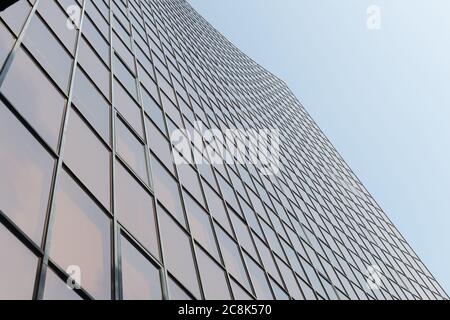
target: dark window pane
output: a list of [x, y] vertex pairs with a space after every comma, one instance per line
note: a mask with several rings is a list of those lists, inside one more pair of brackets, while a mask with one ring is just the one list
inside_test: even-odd
[[54, 165], [54, 160], [48, 153], [31, 135], [4, 105], [0, 101], [0, 200], [0, 209], [32, 239], [40, 245], [44, 225]]
[[116, 118], [116, 130], [117, 148], [117, 152], [126, 162], [138, 175], [144, 182], [148, 183], [147, 173], [147, 169], [145, 154], [145, 149], [142, 144], [119, 118]]
[[156, 231], [155, 216], [153, 199], [125, 169], [119, 162], [116, 162], [116, 180], [115, 184], [116, 192], [116, 211], [120, 222], [153, 254], [157, 257], [159, 257], [158, 243]]
[[176, 218], [182, 225], [185, 225], [185, 221], [182, 207], [181, 202], [179, 189], [176, 181], [169, 173], [159, 162], [159, 161], [152, 157], [152, 166], [155, 192], [158, 199]]
[[11, 299], [31, 299], [32, 297], [36, 274], [37, 263], [38, 261], [37, 257], [29, 250], [12, 234], [0, 223], [0, 255], [2, 258], [0, 265], [0, 300]]
[[47, 270], [46, 275], [44, 294], [43, 300], [83, 300], [72, 288], [71, 290], [67, 285], [67, 283], [57, 276], [55, 272], [49, 267]]
[[[38, 15], [34, 15], [24, 37], [24, 42], [26, 46], [43, 67], [65, 92], [68, 90], [68, 83], [71, 67], [72, 69], [72, 58], [45, 25], [41, 18], [38, 17]], [[65, 28], [65, 23], [61, 28]]]
[[1, 88], [1, 91], [21, 114], [54, 149], [56, 149], [59, 137], [62, 116], [65, 99], [49, 81], [39, 69], [24, 50], [20, 49], [16, 56]]
[[107, 101], [100, 93], [80, 68], [77, 68], [75, 79], [73, 98], [76, 106], [84, 116], [91, 124], [104, 140], [109, 144], [110, 140], [110, 107]]
[[161, 300], [162, 296], [159, 270], [147, 259], [125, 238], [121, 236], [121, 246], [122, 260], [121, 258], [122, 269], [123, 298], [126, 300], [136, 300], [140, 299], [151, 300]]
[[80, 267], [81, 273], [81, 286], [97, 299], [111, 299], [111, 265], [110, 232], [111, 224], [110, 220], [99, 208], [83, 191], [67, 173], [63, 172], [60, 179], [59, 188], [56, 197], [56, 204], [52, 238], [50, 249], [50, 257], [65, 270], [69, 266], [75, 265]]
[[161, 235], [163, 243], [165, 264], [170, 272], [187, 288], [198, 298], [200, 297], [200, 293], [197, 278], [197, 274], [192, 253], [192, 249], [189, 238], [186, 234], [163, 209], [159, 208], [159, 214], [161, 230]]
[[226, 280], [225, 274], [223, 270], [209, 257], [203, 252], [203, 250], [197, 247], [196, 254], [199, 267], [199, 271], [201, 278], [206, 301], [207, 300], [227, 300], [231, 299], [231, 297]]
[[110, 153], [97, 137], [93, 133], [79, 116], [76, 112], [72, 112], [69, 122], [66, 144], [64, 155], [64, 161], [83, 183], [87, 186], [106, 208], [110, 209], [110, 185], [111, 181], [110, 174], [111, 158]]

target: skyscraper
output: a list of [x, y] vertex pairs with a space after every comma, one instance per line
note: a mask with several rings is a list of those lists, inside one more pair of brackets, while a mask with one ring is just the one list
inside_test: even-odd
[[39, 299], [448, 299], [447, 295], [288, 88], [285, 83], [247, 57], [203, 19], [185, 0], [21, 0], [0, 13], [0, 299]]

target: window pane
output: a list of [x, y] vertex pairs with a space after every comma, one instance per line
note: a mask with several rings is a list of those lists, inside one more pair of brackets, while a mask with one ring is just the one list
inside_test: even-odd
[[198, 201], [204, 206], [205, 206], [203, 195], [198, 176], [196, 171], [188, 164], [182, 164], [177, 166], [179, 177], [182, 184], [195, 198]]
[[[109, 45], [106, 40], [102, 37], [100, 32], [97, 29], [94, 24], [88, 16], [85, 16], [83, 23], [83, 33], [86, 37], [95, 50], [100, 56], [105, 63], [109, 66]], [[100, 22], [97, 19], [96, 22]]]
[[38, 15], [34, 15], [29, 26], [26, 30], [24, 41], [26, 47], [30, 50], [32, 54], [55, 81], [64, 91], [68, 91], [68, 83], [71, 67], [72, 69], [72, 58], [46, 26]]
[[169, 295], [171, 300], [192, 300], [192, 299], [169, 275], [168, 280], [168, 285]]
[[32, 297], [36, 273], [38, 258], [30, 251], [12, 234], [0, 223], [0, 255], [2, 259], [0, 266], [0, 300], [13, 299], [31, 299]]
[[177, 182], [161, 164], [152, 155], [152, 167], [153, 171], [154, 187], [156, 195], [158, 199], [183, 226], [185, 225], [185, 221], [182, 207], [181, 203], [180, 194]]
[[43, 74], [23, 49], [20, 49], [16, 56], [1, 88], [1, 91], [21, 114], [54, 149], [56, 149], [59, 137], [62, 116], [65, 99], [49, 81]]
[[141, 112], [140, 108], [129, 95], [118, 81], [114, 79], [114, 106], [125, 119], [142, 138], [143, 136], [143, 132]]
[[196, 254], [199, 267], [199, 271], [201, 278], [204, 292], [206, 300], [227, 300], [231, 299], [231, 297], [226, 280], [225, 274], [223, 270], [209, 257], [205, 254], [203, 250], [197, 247], [196, 251], [197, 255]]
[[231, 285], [235, 301], [236, 300], [253, 300], [253, 299], [237, 282], [232, 279], [231, 280]]
[[58, 6], [56, 1], [40, 1], [38, 8], [38, 12], [42, 15], [44, 19], [50, 26], [64, 44], [69, 51], [73, 53], [75, 46], [75, 42], [77, 34], [76, 29], [71, 29], [61, 26], [66, 26], [67, 17], [63, 10]]
[[79, 47], [79, 62], [80, 64], [89, 76], [102, 92], [106, 98], [110, 99], [110, 74], [108, 68], [103, 64], [101, 60], [94, 52], [90, 45], [86, 41], [82, 36]]
[[111, 299], [111, 284], [110, 229], [111, 225], [110, 220], [81, 189], [66, 172], [63, 171], [56, 197], [56, 204], [52, 238], [50, 250], [50, 257], [65, 270], [68, 266], [75, 265], [81, 268], [81, 286], [97, 299]]
[[169, 170], [174, 174], [174, 169], [172, 157], [171, 147], [169, 142], [166, 138], [146, 116], [145, 121], [146, 119], [147, 137], [149, 146], [151, 150], [166, 167]]
[[242, 220], [234, 213], [230, 210], [231, 212], [230, 216], [233, 223], [234, 229], [236, 233], [238, 239], [241, 245], [247, 252], [251, 254], [254, 259], [258, 260], [256, 250], [253, 244], [250, 233], [248, 228]]
[[12, 48], [14, 43], [14, 39], [10, 32], [5, 28], [1, 26], [0, 31], [0, 67], [4, 63], [8, 54]]
[[126, 126], [119, 118], [116, 118], [116, 128], [117, 148], [117, 152], [126, 162], [137, 174], [144, 182], [148, 183], [146, 167], [145, 150], [144, 146], [141, 143]]
[[30, 11], [31, 7], [27, 1], [17, 1], [6, 10], [0, 13], [0, 16], [14, 32], [16, 37], [22, 29], [24, 23]]
[[142, 95], [143, 105], [146, 112], [150, 117], [152, 121], [156, 124], [161, 131], [162, 132], [166, 135], [166, 131], [163, 113], [161, 109], [158, 105], [154, 100], [154, 99], [149, 96], [145, 90], [140, 90], [142, 91]]
[[153, 254], [157, 257], [159, 257], [158, 243], [156, 231], [155, 217], [153, 199], [125, 169], [117, 160], [116, 163], [116, 180], [115, 184], [116, 192], [116, 211], [119, 220], [125, 227], [131, 233]]
[[115, 56], [114, 63], [114, 73], [125, 87], [130, 94], [136, 99], [137, 95], [136, 80], [132, 74], [122, 62], [120, 59]]
[[227, 269], [244, 287], [249, 288], [250, 285], [248, 280], [243, 262], [241, 257], [240, 250], [236, 243], [220, 228], [216, 228], [217, 234], [223, 257], [225, 261], [225, 265]]
[[110, 176], [111, 158], [110, 153], [97, 137], [93, 133], [80, 117], [77, 112], [72, 112], [70, 117], [65, 150], [64, 155], [64, 161], [69, 167], [106, 208], [110, 209], [110, 188], [111, 180]]
[[246, 256], [246, 261], [249, 272], [255, 291], [257, 299], [262, 300], [273, 300], [273, 298], [270, 287], [265, 274], [262, 268], [258, 265], [248, 256]]
[[0, 209], [33, 240], [39, 245], [41, 242], [54, 166], [54, 160], [1, 102], [0, 103], [0, 204]]
[[61, 278], [57, 276], [55, 272], [49, 267], [47, 270], [46, 275], [44, 294], [43, 299], [46, 300], [83, 300], [74, 290], [69, 288], [66, 283]]
[[123, 296], [124, 300], [136, 300], [140, 299], [151, 300], [162, 300], [162, 295], [159, 270], [147, 259], [125, 238], [121, 236], [121, 248], [122, 258], [121, 262], [122, 272]]
[[203, 184], [205, 188], [204, 188], [209, 210], [214, 218], [220, 223], [222, 227], [226, 229], [230, 233], [232, 233], [231, 227], [222, 200], [207, 184]]
[[186, 234], [161, 207], [158, 211], [159, 212], [161, 231], [161, 236], [163, 243], [165, 264], [170, 272], [192, 293], [198, 298], [200, 297], [200, 293], [198, 285], [196, 270], [192, 253], [192, 249], [189, 238]]
[[191, 198], [188, 194], [184, 193], [184, 199], [186, 211], [191, 231], [195, 239], [206, 249], [219, 261], [221, 261], [216, 244], [208, 214]]
[[106, 99], [99, 92], [81, 69], [77, 68], [75, 79], [73, 99], [77, 108], [91, 124], [104, 140], [109, 144], [110, 140], [110, 107]]

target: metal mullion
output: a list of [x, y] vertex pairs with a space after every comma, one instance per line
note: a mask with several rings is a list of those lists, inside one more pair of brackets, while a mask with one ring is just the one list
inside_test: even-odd
[[109, 52], [110, 56], [110, 94], [111, 108], [110, 117], [111, 137], [110, 135], [112, 149], [111, 164], [111, 212], [113, 215], [112, 247], [113, 264], [112, 266], [113, 298], [115, 300], [123, 300], [123, 290], [121, 272], [121, 258], [120, 235], [120, 228], [117, 215], [115, 211], [116, 207], [116, 199], [115, 188], [116, 178], [115, 174], [116, 158], [116, 129], [115, 122], [117, 115], [114, 105], [114, 68], [113, 29], [113, 16], [112, 5], [114, 0], [109, 0], [109, 42], [110, 48]]
[[[230, 277], [231, 275], [227, 269], [225, 263], [215, 227], [213, 222], [214, 220], [211, 214], [208, 214], [213, 234], [218, 247], [218, 251], [223, 263], [228, 287], [231, 297], [234, 298], [234, 294], [232, 290]], [[235, 231], [231, 222], [225, 200], [221, 192], [220, 185], [218, 184], [218, 180], [216, 176], [215, 170], [212, 170], [214, 178], [216, 183], [219, 188], [219, 193], [221, 197], [222, 202], [225, 208], [228, 220], [233, 231], [235, 234]], [[250, 286], [254, 290], [253, 284], [247, 267], [242, 252], [240, 252], [242, 262], [249, 281]], [[201, 183], [202, 179], [196, 166], [194, 168], [195, 172], [196, 170], [198, 180], [199, 180], [202, 191], [203, 197], [205, 197], [204, 192], [203, 187]], [[240, 251], [241, 251], [241, 246], [236, 236], [236, 242]], [[209, 212], [211, 212], [205, 198], [205, 204]], [[196, 121], [198, 117], [194, 110], [193, 114]], [[178, 98], [175, 92], [175, 97], [178, 105]], [[188, 100], [192, 99], [189, 94], [188, 95]], [[181, 116], [183, 125], [184, 125], [184, 120]], [[195, 87], [192, 89], [196, 92], [197, 91]], [[170, 79], [172, 76], [169, 71]], [[188, 74], [190, 73], [190, 70], [187, 70]], [[167, 59], [165, 56], [166, 63], [167, 65]], [[189, 100], [188, 103], [192, 105], [192, 104]], [[202, 109], [204, 111], [202, 106], [199, 105]], [[204, 142], [202, 138], [202, 145]], [[210, 163], [212, 169], [214, 168]], [[172, 47], [171, 43], [168, 44]], [[184, 79], [182, 76], [183, 81], [184, 83]], [[186, 84], [181, 84], [184, 86]], [[191, 234], [192, 240], [193, 238]]]
[[[160, 227], [158, 215], [158, 203], [156, 195], [154, 191], [153, 176], [152, 172], [151, 159], [148, 141], [147, 128], [145, 118], [146, 117], [142, 99], [141, 87], [139, 77], [139, 70], [137, 67], [137, 60], [134, 45], [134, 30], [131, 24], [129, 4], [127, 2], [126, 11], [126, 17], [130, 26], [131, 51], [133, 55], [134, 66], [136, 75], [135, 80], [137, 91], [137, 101], [140, 107], [141, 121], [143, 129], [143, 134], [144, 148], [147, 170], [147, 177], [150, 189], [153, 196], [153, 200], [154, 208], [152, 212], [155, 223], [156, 234], [158, 241], [159, 257], [160, 263], [158, 262], [160, 269], [159, 273], [160, 277], [162, 293], [162, 298], [165, 300], [169, 299], [167, 280], [167, 270], [164, 263], [163, 246], [162, 240], [160, 234]], [[141, 9], [139, 0], [139, 9]]]
[[[56, 169], [55, 169], [50, 193], [50, 197], [43, 238], [43, 245], [44, 255], [39, 264], [37, 276], [38, 278], [37, 285], [34, 292], [33, 298], [41, 300], [43, 298], [46, 275], [48, 265], [53, 225], [56, 207], [56, 193], [59, 182], [59, 178], [63, 169], [63, 156], [71, 106], [74, 82], [79, 50], [79, 44], [81, 37], [81, 32], [83, 21], [86, 2], [84, 0], [81, 10], [80, 22], [78, 28], [78, 32], [74, 57], [69, 84], [68, 98], [64, 112], [63, 117], [62, 129], [60, 133], [59, 152], [59, 156], [57, 159]], [[39, 0], [36, 0], [36, 7], [39, 2]]]
[[[191, 231], [190, 225], [186, 214], [186, 210], [184, 202], [182, 195], [182, 188], [181, 183], [179, 179], [178, 170], [174, 162], [173, 166], [175, 173], [175, 177], [177, 181], [177, 186], [180, 193], [180, 199], [183, 211], [183, 215], [187, 229], [193, 258], [196, 272], [197, 279], [199, 286], [201, 298], [205, 298], [202, 282], [198, 265], [198, 261], [196, 256], [194, 240]], [[156, 81], [158, 89], [159, 98], [166, 128], [169, 128], [166, 114], [165, 109], [161, 101], [161, 90], [158, 84], [157, 79]], [[144, 28], [146, 35], [147, 44], [149, 48], [150, 57], [153, 62], [151, 49], [149, 43], [148, 39], [149, 39], [148, 35], [147, 26], [144, 21]], [[169, 83], [173, 90], [173, 85], [171, 79], [169, 79]], [[153, 73], [155, 74], [155, 66], [152, 62]], [[140, 3], [141, 15], [142, 13], [142, 4]], [[177, 99], [175, 91], [174, 89], [175, 99]], [[157, 199], [155, 193], [155, 202]], [[163, 245], [160, 239], [161, 246]], [[169, 74], [169, 78], [171, 78], [170, 73]], [[184, 226], [182, 230], [186, 229]], [[166, 273], [167, 271], [166, 267], [165, 269]], [[177, 105], [179, 103], [176, 101]], [[172, 149], [172, 144], [170, 148]], [[180, 120], [183, 122], [183, 119]], [[167, 278], [167, 272], [166, 275]]]

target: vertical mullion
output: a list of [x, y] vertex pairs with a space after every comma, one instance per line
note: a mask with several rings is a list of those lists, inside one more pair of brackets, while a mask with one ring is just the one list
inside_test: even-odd
[[113, 13], [112, 6], [114, 0], [109, 0], [109, 30], [110, 52], [110, 72], [111, 102], [111, 111], [110, 116], [112, 156], [111, 157], [112, 162], [111, 167], [111, 212], [113, 215], [113, 231], [112, 238], [113, 244], [112, 248], [113, 252], [113, 287], [114, 289], [113, 296], [115, 300], [122, 300], [123, 294], [121, 271], [121, 260], [120, 237], [120, 227], [118, 221], [117, 215], [115, 211], [116, 207], [115, 186], [116, 181], [115, 178], [116, 150], [116, 142], [115, 123], [116, 115], [114, 93], [114, 73], [113, 58], [114, 54], [113, 43]]
[[[35, 287], [34, 298], [40, 300], [43, 298], [46, 275], [49, 261], [49, 256], [55, 212], [56, 204], [56, 195], [63, 164], [63, 157], [68, 123], [69, 119], [72, 100], [73, 87], [77, 65], [79, 49], [79, 45], [81, 37], [81, 32], [84, 18], [85, 6], [86, 2], [82, 1], [80, 20], [78, 26], [78, 32], [75, 51], [71, 73], [68, 97], [64, 112], [63, 118], [62, 129], [60, 133], [59, 152], [55, 171], [51, 187], [49, 204], [44, 231], [43, 244], [44, 255], [39, 264], [37, 274], [38, 280], [37, 289]], [[37, 0], [35, 6], [37, 6], [40, 0]]]

